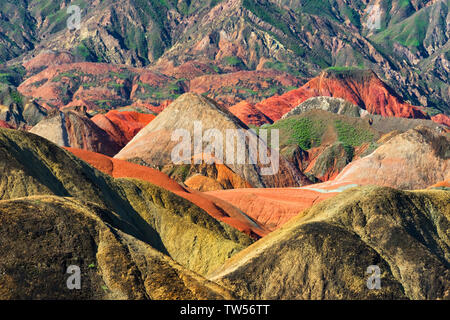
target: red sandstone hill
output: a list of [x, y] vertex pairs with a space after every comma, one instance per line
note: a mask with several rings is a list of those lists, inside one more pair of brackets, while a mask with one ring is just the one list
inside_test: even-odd
[[438, 114], [438, 115], [431, 117], [432, 120], [437, 123], [445, 125], [449, 127], [450, 127], [450, 117], [446, 115], [442, 114]]
[[232, 113], [243, 122], [248, 125], [260, 126], [267, 123], [272, 123], [273, 121], [268, 117], [260, 111], [252, 104], [246, 101], [242, 101], [228, 109]]
[[156, 115], [129, 111], [120, 112], [116, 110], [112, 110], [105, 114], [98, 114], [91, 119], [96, 125], [108, 133], [116, 142], [122, 148], [144, 127], [154, 119]]
[[243, 211], [253, 219], [266, 228], [272, 231], [280, 227], [292, 218], [296, 216], [302, 211], [311, 207], [315, 204], [339, 194], [335, 192], [320, 191], [304, 188], [295, 189], [291, 188], [279, 188], [267, 189], [255, 188], [253, 189], [243, 189], [225, 190], [206, 192], [205, 194], [224, 200], [237, 207]]
[[150, 68], [150, 70], [154, 70], [170, 76], [174, 77], [178, 79], [182, 78], [190, 80], [203, 75], [208, 74], [212, 74], [216, 72], [217, 68], [208, 60], [204, 61], [198, 60], [191, 60], [193, 61], [188, 61], [177, 66], [174, 65], [173, 61], [165, 61], [164, 63], [160, 63], [157, 67]]
[[428, 127], [420, 126], [400, 134], [396, 135], [382, 145], [369, 155], [361, 158], [348, 164], [333, 181], [329, 181], [315, 186], [333, 188], [337, 184], [349, 184], [368, 185], [370, 184], [408, 190], [415, 189], [423, 189], [440, 182], [450, 180], [450, 160], [448, 156], [450, 152], [450, 140], [448, 136]]
[[115, 155], [121, 148], [108, 133], [98, 126], [83, 112], [69, 111], [64, 112], [55, 110], [36, 125], [30, 129], [30, 132], [45, 138], [62, 147], [72, 147], [97, 152], [111, 156]]
[[223, 200], [216, 198], [212, 195], [206, 195], [200, 192], [193, 190], [184, 188], [165, 174], [157, 170], [147, 167], [135, 164], [122, 160], [111, 158], [101, 154], [74, 148], [65, 148], [77, 156], [99, 170], [116, 178], [133, 178], [147, 181], [172, 192], [190, 201], [204, 210], [213, 217], [255, 238], [259, 238], [267, 234], [268, 230], [252, 220], [240, 210], [232, 205]]
[[173, 101], [169, 99], [170, 100], [165, 100], [160, 103], [159, 105], [155, 105], [141, 101], [141, 100], [134, 101], [131, 105], [119, 108], [120, 109], [128, 109], [137, 110], [141, 109], [144, 110], [148, 110], [154, 114], [158, 114], [163, 111], [166, 107], [170, 105]]
[[[247, 130], [247, 126], [225, 108], [217, 104], [212, 100], [193, 93], [186, 93], [178, 98], [143, 129], [114, 157], [153, 167], [162, 168], [169, 165], [176, 171], [183, 172], [182, 179], [191, 178], [185, 174], [194, 173], [191, 169], [191, 163], [173, 165], [172, 154], [180, 143], [171, 138], [176, 129], [184, 129], [189, 133], [190, 137], [194, 137], [194, 128], [201, 124], [204, 133], [210, 129], [214, 129], [225, 139], [227, 135], [227, 130]], [[254, 187], [278, 187], [299, 186], [311, 183], [309, 179], [282, 156], [279, 156], [279, 162], [271, 161], [264, 165], [259, 157], [254, 165], [247, 161], [243, 163], [230, 158], [226, 167]], [[245, 138], [245, 150], [255, 151], [254, 146], [258, 145], [263, 147], [267, 145], [256, 134], [252, 133]], [[210, 163], [198, 173], [214, 169]], [[209, 147], [205, 138], [202, 145], [202, 152]], [[194, 141], [187, 142], [191, 146], [188, 153], [194, 150]], [[186, 154], [182, 156], [190, 158], [200, 153]], [[210, 176], [219, 177], [219, 172], [215, 172]], [[222, 153], [226, 155], [226, 151], [222, 145]]]
[[371, 70], [347, 70], [343, 71], [327, 71], [323, 72], [317, 77], [308, 82], [303, 88], [311, 90], [318, 96], [331, 96], [341, 98], [346, 100], [365, 109], [372, 114], [377, 114], [390, 117], [421, 118], [428, 118], [426, 114], [418, 107], [416, 107], [402, 101], [400, 97], [389, 87]]
[[[189, 91], [201, 94], [205, 94], [224, 105], [229, 106], [243, 100], [251, 102], [256, 102], [276, 94], [281, 94], [306, 82], [285, 72], [273, 70], [245, 71], [232, 71], [217, 70], [211, 65], [193, 61], [175, 67], [170, 65], [160, 68], [155, 67], [148, 69], [102, 63], [82, 62], [74, 63], [68, 55], [51, 53], [41, 53], [38, 57], [24, 63], [30, 75], [17, 89], [25, 96], [39, 100], [45, 105], [61, 108], [81, 102], [83, 106], [87, 106], [88, 110], [95, 109], [114, 108], [132, 104], [141, 105], [157, 113], [161, 112], [167, 105], [181, 94]], [[53, 63], [45, 59], [54, 59]]]
[[303, 102], [312, 97], [316, 96], [312, 91], [303, 87], [290, 91], [280, 96], [274, 96], [262, 101], [254, 106], [273, 121], [276, 121], [282, 118], [282, 116], [290, 111], [296, 107]]
[[287, 73], [273, 70], [258, 70], [256, 71], [239, 71], [220, 74], [206, 74], [196, 77], [189, 81], [189, 91], [200, 94], [205, 94], [219, 103], [225, 106], [231, 106], [243, 100], [245, 100], [251, 103], [255, 103], [260, 101], [275, 94], [281, 94], [304, 84], [306, 82]]
[[145, 69], [102, 63], [81, 62], [50, 66], [37, 74], [26, 79], [18, 88], [19, 92], [25, 96], [34, 98], [60, 108], [75, 100], [78, 100], [97, 104], [97, 108], [123, 106], [133, 102], [146, 103], [154, 105], [157, 100], [159, 104], [169, 100], [177, 90], [182, 91], [182, 84], [175, 79], [156, 72]]
[[48, 50], [43, 50], [36, 56], [29, 60], [24, 62], [23, 65], [27, 72], [27, 73], [32, 74], [38, 73], [48, 67], [71, 63], [72, 63], [76, 60], [73, 55], [67, 52], [59, 52]]
[[[419, 107], [413, 106], [405, 102], [371, 70], [346, 69], [342, 71], [330, 69], [323, 72], [317, 77], [312, 79], [302, 87], [288, 92], [280, 96], [274, 96], [256, 104], [255, 107], [265, 115], [274, 121], [278, 120], [285, 114], [303, 102], [312, 97], [321, 96], [327, 96], [341, 98], [366, 110], [370, 113], [390, 117], [418, 118], [429, 119], [429, 116]], [[440, 115], [432, 119], [440, 123], [445, 123], [449, 120], [444, 116]], [[239, 111], [234, 108], [234, 112], [239, 113]]]

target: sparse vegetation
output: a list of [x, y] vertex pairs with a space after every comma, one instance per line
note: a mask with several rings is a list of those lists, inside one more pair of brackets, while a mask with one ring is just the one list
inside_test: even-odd
[[11, 67], [0, 67], [0, 84], [5, 84], [14, 86], [18, 86], [21, 83], [26, 72], [23, 66], [21, 65], [15, 65]]
[[322, 121], [313, 120], [308, 118], [303, 118], [299, 119], [295, 118], [288, 118], [290, 119], [281, 120], [269, 126], [265, 126], [264, 128], [269, 130], [276, 129], [280, 129], [280, 144], [285, 145], [294, 144], [300, 146], [303, 150], [307, 150], [313, 147], [320, 145], [321, 141], [321, 138], [323, 131]]
[[146, 83], [138, 82], [139, 87], [143, 89], [135, 94], [141, 99], [150, 99], [159, 101], [166, 100], [173, 100], [175, 99], [184, 92], [182, 86], [182, 80], [176, 80], [169, 83], [164, 87], [154, 87]]
[[352, 125], [341, 120], [335, 120], [335, 127], [338, 134], [338, 140], [344, 143], [344, 145], [351, 146], [358, 146], [365, 142], [372, 142], [374, 138], [372, 133], [362, 128]]
[[227, 56], [226, 58], [225, 56], [223, 60], [224, 64], [235, 67], [238, 67], [242, 69], [245, 69], [246, 67], [242, 60], [238, 57], [234, 56]]

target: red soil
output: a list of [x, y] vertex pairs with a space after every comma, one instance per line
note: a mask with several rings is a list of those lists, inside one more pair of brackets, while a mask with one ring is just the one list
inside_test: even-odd
[[206, 192], [206, 194], [222, 199], [239, 208], [253, 219], [271, 231], [277, 229], [289, 220], [304, 210], [319, 202], [332, 197], [338, 193], [331, 192], [323, 193], [306, 188], [297, 189], [289, 188], [275, 188], [273, 189], [243, 189], [225, 190]]
[[106, 114], [98, 114], [91, 119], [98, 126], [104, 130], [123, 148], [138, 132], [155, 118], [155, 115], [151, 114], [146, 114], [130, 111], [126, 111], [120, 112], [115, 110], [111, 110]]
[[442, 114], [438, 114], [438, 115], [431, 117], [432, 120], [437, 123], [445, 125], [449, 127], [450, 127], [450, 117], [446, 115]]
[[4, 128], [13, 129], [14, 129], [14, 127], [8, 123], [2, 120], [0, 120], [0, 127]]
[[[263, 101], [254, 106], [273, 121], [279, 120], [283, 115], [311, 97], [320, 96], [328, 96], [344, 99], [365, 109], [372, 114], [378, 114], [383, 116], [413, 118], [429, 118], [423, 111], [421, 107], [416, 107], [404, 102], [382, 81], [372, 71], [364, 71], [364, 73], [358, 75], [338, 76], [324, 72], [319, 76], [311, 80], [301, 88], [290, 91], [280, 96], [274, 96]], [[447, 121], [444, 116], [440, 116], [433, 121]]]
[[146, 69], [101, 63], [81, 62], [56, 65], [52, 65], [35, 75], [28, 78], [18, 87], [18, 91], [27, 97], [31, 97], [51, 103], [60, 108], [64, 107], [61, 90], [61, 84], [75, 86], [70, 79], [71, 78], [63, 75], [68, 74], [77, 73], [82, 83], [94, 79], [98, 82], [96, 86], [86, 88], [82, 86], [69, 89], [76, 90], [73, 95], [74, 100], [96, 101], [101, 100], [120, 100], [124, 98], [121, 95], [108, 88], [108, 83], [115, 79], [115, 74], [120, 74], [126, 71], [132, 72], [136, 74], [132, 87], [130, 99], [136, 99], [135, 95], [138, 88], [138, 83], [142, 83], [154, 87], [158, 87], [166, 85], [172, 78]]
[[64, 52], [56, 52], [46, 51], [41, 52], [35, 57], [23, 63], [24, 68], [29, 72], [33, 73], [34, 72], [38, 72], [50, 66], [54, 66], [58, 65], [71, 63], [74, 61], [74, 57], [70, 53]]
[[265, 228], [255, 223], [237, 208], [221, 199], [216, 198], [212, 195], [206, 195], [197, 191], [184, 188], [165, 174], [157, 170], [125, 161], [108, 157], [101, 154], [83, 150], [71, 148], [65, 148], [76, 156], [90, 164], [101, 171], [116, 178], [133, 178], [147, 181], [153, 184], [170, 191], [188, 200], [204, 210], [213, 217], [255, 238], [259, 238], [270, 232]]
[[209, 61], [201, 62], [203, 61], [194, 60], [192, 61], [188, 61], [178, 66], [174, 66], [173, 61], [166, 61], [157, 65], [159, 66], [154, 69], [166, 75], [174, 77], [178, 79], [182, 79], [181, 78], [190, 80], [202, 75], [215, 73], [214, 69]]
[[310, 98], [316, 96], [313, 92], [306, 89], [302, 87], [288, 92], [280, 96], [274, 96], [267, 99], [254, 106], [273, 121], [279, 120], [285, 114], [303, 102]]
[[429, 187], [429, 188], [433, 188], [444, 187], [450, 188], [450, 181], [442, 181], [440, 182], [435, 184]]
[[156, 106], [148, 103], [146, 103], [138, 100], [133, 103], [133, 104], [128, 107], [131, 107], [144, 108], [149, 110], [157, 114], [158, 114], [163, 111], [166, 107], [172, 103], [172, 100], [166, 100], [161, 103], [161, 104]]
[[422, 118], [427, 118], [426, 114], [422, 111], [420, 107], [416, 107], [404, 102], [384, 83], [373, 72], [367, 73], [363, 78], [343, 77], [330, 77], [324, 71], [320, 76], [313, 79], [306, 84], [304, 88], [313, 91], [316, 96], [330, 96], [344, 99], [354, 104], [362, 107], [372, 114], [378, 114], [387, 117]]
[[272, 121], [265, 115], [254, 106], [246, 101], [242, 101], [228, 109], [232, 113], [243, 122], [247, 125], [251, 125], [260, 126], [267, 123], [272, 123]]

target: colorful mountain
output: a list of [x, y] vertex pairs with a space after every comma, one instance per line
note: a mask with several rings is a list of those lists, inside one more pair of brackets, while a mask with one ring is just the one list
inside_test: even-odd
[[0, 83], [0, 120], [3, 121], [13, 128], [27, 129], [36, 124], [47, 115], [47, 111], [32, 99], [28, 99], [20, 94], [14, 86]]
[[[448, 299], [449, 289], [449, 270], [447, 266], [448, 240], [442, 230], [448, 230], [450, 192], [440, 190], [407, 192], [383, 187], [368, 186], [350, 189], [303, 212], [283, 226], [228, 260], [223, 267], [215, 272], [210, 279], [234, 290], [245, 299]], [[370, 290], [367, 285], [367, 273], [374, 273], [369, 267], [376, 265], [379, 269], [382, 286], [377, 290]]]
[[216, 219], [225, 223], [257, 239], [265, 235], [269, 232], [246, 215], [240, 210], [220, 199], [211, 196], [207, 196], [200, 192], [183, 187], [163, 173], [157, 170], [148, 167], [142, 166], [89, 151], [72, 148], [65, 148], [76, 156], [85, 161], [97, 169], [115, 178], [132, 178], [147, 181], [155, 185], [171, 192], [193, 203]]
[[72, 111], [63, 112], [61, 111], [53, 111], [48, 117], [42, 120], [28, 131], [45, 138], [62, 147], [71, 147], [83, 149], [101, 153], [107, 155], [113, 156], [120, 150], [120, 146], [110, 134], [99, 127], [85, 114]]
[[130, 111], [124, 111], [120, 112], [115, 110], [112, 110], [105, 114], [96, 114], [91, 120], [99, 127], [109, 134], [122, 149], [142, 128], [143, 128], [155, 118], [155, 115], [149, 113], [148, 114]]
[[[76, 0], [0, 0], [0, 257], [0, 299], [152, 300], [371, 299], [450, 300], [449, 244], [450, 164], [450, 0]], [[81, 268], [83, 290], [67, 290], [68, 266]], [[80, 9], [80, 23], [74, 29], [69, 26], [77, 19], [70, 8]], [[376, 291], [369, 288], [377, 282], [377, 273], [382, 284]]]
[[368, 119], [337, 114], [319, 109], [310, 110], [302, 113], [284, 118], [271, 125], [263, 126], [268, 130], [278, 130], [280, 138], [280, 153], [303, 172], [313, 181], [318, 182], [332, 180], [348, 163], [375, 148], [377, 140], [381, 137], [381, 132], [369, 123]]
[[[143, 242], [176, 261], [181, 265], [199, 274], [205, 275], [217, 268], [228, 258], [253, 242], [249, 236], [214, 218], [198, 206], [168, 190], [142, 180], [121, 178], [115, 179], [95, 169], [69, 152], [36, 135], [20, 131], [0, 128], [0, 167], [2, 174], [0, 178], [0, 192], [3, 200], [12, 200], [18, 198], [33, 196], [51, 196], [64, 197], [70, 201], [79, 201], [106, 209], [99, 211], [100, 217], [111, 226]], [[2, 250], [8, 247], [1, 246]], [[119, 275], [115, 272], [112, 276]]]
[[343, 99], [354, 105], [358, 106], [372, 114], [377, 114], [386, 117], [394, 117], [417, 118], [430, 119], [423, 108], [413, 106], [405, 102], [387, 85], [372, 71], [353, 68], [330, 68], [323, 72], [317, 77], [311, 80], [301, 88], [286, 93], [280, 96], [274, 96], [255, 105], [260, 111], [274, 121], [276, 121], [305, 101], [313, 97], [325, 96], [339, 98]]
[[321, 189], [293, 188], [269, 188], [265, 189], [259, 188], [253, 189], [240, 189], [217, 191], [207, 192], [207, 194], [226, 201], [239, 208], [257, 222], [269, 230], [272, 231], [280, 227], [304, 210], [313, 206], [313, 205], [338, 194], [341, 190], [337, 188], [334, 190]]
[[232, 113], [244, 123], [248, 126], [256, 126], [258, 127], [265, 124], [274, 122], [256, 108], [253, 104], [251, 104], [246, 101], [242, 101], [237, 104], [230, 107], [228, 110]]
[[102, 63], [81, 62], [50, 66], [42, 71], [26, 79], [18, 88], [19, 92], [25, 96], [40, 100], [50, 107], [55, 108], [61, 108], [75, 101], [83, 101], [95, 105], [95, 110], [127, 106], [135, 102], [146, 103], [153, 105], [163, 104], [167, 100], [173, 100], [177, 94], [184, 92], [182, 81], [145, 69]]
[[392, 187], [400, 189], [423, 189], [441, 181], [450, 180], [450, 141], [448, 136], [425, 127], [417, 127], [406, 132], [395, 136], [378, 148], [370, 155], [355, 161], [350, 164], [338, 175], [334, 181], [338, 183], [348, 182], [362, 185], [373, 184]]
[[421, 108], [412, 106], [411, 104], [406, 103], [372, 71], [349, 68], [331, 68], [321, 73], [319, 77], [313, 79], [306, 84], [303, 88], [311, 90], [318, 96], [331, 96], [344, 99], [363, 108], [372, 114], [377, 114], [388, 117], [423, 118], [428, 118], [426, 114]]
[[[228, 111], [211, 100], [196, 94], [189, 93], [181, 96], [171, 104], [143, 129], [117, 154], [114, 158], [131, 161], [160, 169], [167, 165], [173, 168], [172, 153], [175, 147], [179, 144], [179, 140], [171, 140], [172, 135], [176, 129], [181, 130], [189, 135], [188, 147], [192, 152], [187, 155], [182, 155], [181, 160], [186, 160], [187, 164], [195, 165], [198, 163], [192, 162], [193, 157], [202, 156], [204, 150], [209, 150], [206, 137], [200, 150], [193, 148], [194, 140], [194, 127], [201, 124], [202, 128], [200, 134], [209, 129], [217, 130], [225, 140], [227, 130], [244, 130], [249, 128]], [[256, 164], [240, 164], [234, 159], [227, 167], [254, 187], [268, 187], [297, 186], [308, 183], [308, 179], [291, 165], [281, 156], [279, 162], [279, 170], [275, 171], [275, 163], [270, 163], [264, 166], [259, 160]], [[247, 151], [256, 144], [266, 145], [253, 133], [246, 139], [251, 139], [251, 143], [246, 140], [245, 145]], [[264, 167], [276, 172], [272, 175], [262, 175]], [[190, 169], [181, 164], [176, 167], [188, 174]], [[217, 155], [207, 153], [208, 159], [211, 155], [217, 159]], [[220, 160], [225, 161], [226, 151], [223, 151], [224, 158]], [[227, 146], [223, 141], [222, 149]], [[185, 173], [183, 179], [189, 178]]]

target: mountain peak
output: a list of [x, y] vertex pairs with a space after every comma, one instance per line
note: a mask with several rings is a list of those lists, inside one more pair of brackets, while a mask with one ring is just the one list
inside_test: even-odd
[[[181, 165], [173, 163], [172, 154], [173, 150], [179, 145], [179, 141], [173, 141], [172, 137], [176, 130], [182, 129], [189, 136], [188, 147], [190, 155], [183, 154], [184, 159], [189, 159], [191, 167], [182, 167], [188, 173], [193, 171], [197, 162], [192, 163], [191, 159], [209, 147], [205, 136], [207, 131], [214, 132], [214, 139], [222, 139], [222, 158], [220, 162], [226, 163], [229, 168], [255, 187], [274, 186], [292, 186], [309, 182], [298, 169], [293, 167], [284, 159], [280, 156], [279, 163], [280, 170], [271, 175], [265, 176], [261, 174], [262, 168], [267, 166], [260, 164], [252, 164], [247, 161], [240, 163], [234, 159], [230, 162], [226, 150], [228, 142], [224, 138], [229, 139], [229, 131], [237, 133], [250, 128], [229, 111], [208, 98], [194, 93], [186, 93], [179, 97], [142, 130], [117, 154], [115, 158], [132, 161], [161, 169], [166, 166]], [[255, 145], [266, 144], [253, 132], [247, 132], [245, 143], [245, 153], [247, 159], [247, 151]], [[202, 150], [196, 149], [194, 142], [201, 137]], [[202, 155], [201, 159], [206, 160]], [[233, 148], [237, 148], [236, 144]]]

